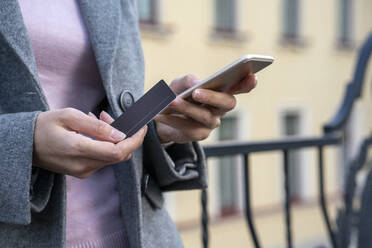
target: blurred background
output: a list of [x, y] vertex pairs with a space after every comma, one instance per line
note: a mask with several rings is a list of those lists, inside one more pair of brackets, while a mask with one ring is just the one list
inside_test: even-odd
[[[230, 141], [240, 141], [244, 142], [276, 140], [288, 137], [317, 137], [323, 135], [323, 125], [331, 119], [340, 107], [347, 84], [352, 77], [359, 48], [372, 29], [372, 0], [207, 0], [137, 0], [146, 66], [145, 90], [163, 78], [169, 83], [175, 78], [191, 73], [203, 79], [238, 58], [246, 54], [261, 54], [275, 57], [275, 63], [258, 74], [258, 86], [251, 93], [239, 95], [236, 109], [222, 119], [222, 124], [202, 145]], [[253, 247], [244, 217], [243, 180], [240, 157], [224, 157], [220, 159], [208, 159], [209, 172], [208, 207], [210, 219], [209, 232], [209, 247]], [[325, 225], [321, 215], [318, 199], [317, 158], [315, 147], [306, 150], [292, 151], [289, 155], [290, 190], [289, 195], [292, 206], [292, 235], [294, 247], [330, 247]], [[258, 234], [262, 247], [286, 247], [285, 220], [283, 209], [283, 160], [280, 152], [251, 155], [251, 191], [252, 209]], [[347, 140], [344, 145], [325, 149], [324, 157], [326, 185], [325, 189], [331, 220], [335, 220], [336, 210], [342, 201], [342, 193], [347, 163], [355, 155], [360, 140], [371, 132], [372, 123], [371, 110], [371, 76], [369, 70], [362, 97], [355, 104], [345, 131]], [[186, 248], [202, 248], [200, 224], [201, 217], [200, 191], [166, 193], [166, 205], [180, 232]]]

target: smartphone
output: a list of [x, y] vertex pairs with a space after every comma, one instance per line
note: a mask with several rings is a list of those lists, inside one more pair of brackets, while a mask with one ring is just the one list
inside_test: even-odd
[[177, 97], [187, 98], [191, 95], [192, 91], [198, 88], [210, 89], [223, 92], [231, 88], [233, 85], [238, 83], [248, 75], [250, 74], [254, 74], [258, 72], [273, 63], [274, 58], [270, 56], [247, 54], [238, 59], [229, 65], [223, 68], [214, 74], [208, 77], [204, 80], [190, 88], [179, 94]]

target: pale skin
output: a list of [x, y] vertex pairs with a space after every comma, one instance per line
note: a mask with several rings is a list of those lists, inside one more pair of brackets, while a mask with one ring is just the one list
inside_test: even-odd
[[[147, 130], [146, 126], [130, 137], [125, 139], [125, 135], [109, 125], [113, 120], [110, 115], [105, 112], [100, 113], [99, 119], [91, 113], [87, 115], [79, 110], [68, 108], [43, 112], [38, 115], [35, 126], [33, 159], [36, 166], [55, 172], [81, 178], [86, 178], [105, 166], [130, 159], [132, 152], [142, 145]], [[158, 135], [162, 144], [171, 142], [182, 143], [206, 139], [213, 130], [220, 125], [220, 118], [227, 112], [232, 110], [236, 104], [235, 94], [250, 92], [255, 87], [257, 82], [254, 75], [249, 75], [229, 91], [224, 93], [203, 89], [195, 90], [192, 95], [192, 102], [177, 98], [170, 105], [167, 110], [155, 117]], [[197, 83], [200, 79], [192, 74], [173, 80], [170, 86], [175, 93], [179, 93]]]

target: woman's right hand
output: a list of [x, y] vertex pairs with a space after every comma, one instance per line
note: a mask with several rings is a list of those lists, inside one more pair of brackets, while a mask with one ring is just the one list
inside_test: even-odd
[[106, 165], [112, 164], [127, 160], [131, 157], [131, 153], [139, 147], [143, 142], [144, 137], [147, 131], [147, 125], [130, 138], [124, 139], [126, 135], [107, 124], [112, 122], [108, 114], [103, 112], [100, 117], [101, 120], [85, 114], [77, 109], [69, 108], [62, 109], [44, 112], [40, 113], [37, 118], [35, 127], [34, 142], [33, 161], [35, 166], [59, 173], [69, 175], [80, 178], [85, 178]]

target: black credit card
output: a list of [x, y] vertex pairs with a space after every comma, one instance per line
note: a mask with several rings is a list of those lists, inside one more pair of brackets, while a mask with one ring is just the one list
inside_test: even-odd
[[176, 97], [176, 95], [162, 79], [154, 86], [144, 95], [130, 107], [119, 117], [110, 125], [121, 131], [128, 137], [132, 136], [134, 134], [148, 123], [160, 112], [170, 104]]

